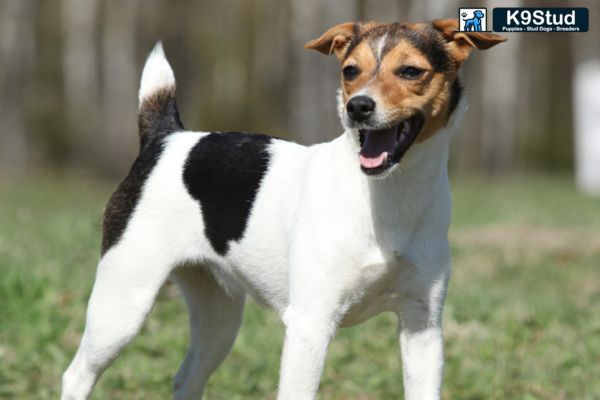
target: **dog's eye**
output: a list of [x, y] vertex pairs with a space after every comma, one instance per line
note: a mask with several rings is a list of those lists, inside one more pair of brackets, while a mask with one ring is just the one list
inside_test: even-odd
[[396, 75], [405, 79], [415, 79], [421, 76], [424, 72], [424, 70], [417, 67], [411, 66], [402, 66], [396, 70]]
[[346, 80], [350, 81], [355, 79], [360, 73], [360, 69], [354, 65], [350, 65], [343, 68], [342, 72], [345, 80]]

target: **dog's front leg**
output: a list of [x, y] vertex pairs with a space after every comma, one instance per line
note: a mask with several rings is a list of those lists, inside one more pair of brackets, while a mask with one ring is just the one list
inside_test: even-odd
[[[337, 327], [337, 311], [339, 307], [341, 290], [337, 280], [331, 280], [335, 275], [335, 263], [327, 262], [326, 257], [318, 256], [318, 246], [302, 246], [298, 243], [296, 253], [302, 255], [291, 264], [289, 280], [289, 303], [282, 317], [286, 330], [281, 365], [278, 400], [311, 400], [316, 397], [329, 343]], [[313, 236], [300, 234], [300, 239], [308, 239]], [[312, 247], [313, 251], [305, 250]]]
[[285, 312], [283, 319], [286, 326], [285, 340], [281, 364], [281, 372], [278, 396], [278, 400], [311, 400], [316, 397], [329, 343], [335, 332], [336, 325], [330, 317], [331, 313], [324, 313], [323, 309], [290, 305]]
[[446, 291], [447, 277], [437, 281], [428, 289], [410, 296], [403, 301], [400, 308], [399, 339], [402, 356], [405, 400], [439, 400], [441, 396], [441, 388], [443, 376], [443, 353], [442, 312]]

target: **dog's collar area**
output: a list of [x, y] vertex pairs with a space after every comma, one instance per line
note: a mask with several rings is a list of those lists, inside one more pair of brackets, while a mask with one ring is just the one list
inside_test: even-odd
[[359, 156], [362, 171], [368, 175], [377, 175], [383, 172], [399, 162], [416, 139], [422, 128], [424, 123], [424, 118], [419, 112], [411, 117], [404, 120], [388, 128], [371, 130], [367, 129], [363, 129], [359, 130], [360, 149]]

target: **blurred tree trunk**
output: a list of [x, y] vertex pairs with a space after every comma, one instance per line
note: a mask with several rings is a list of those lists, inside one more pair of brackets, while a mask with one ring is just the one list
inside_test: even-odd
[[68, 136], [71, 156], [71, 163], [82, 165], [90, 164], [89, 156], [100, 157], [102, 149], [97, 142], [98, 122], [101, 116], [99, 112], [98, 79], [98, 67], [96, 37], [96, 25], [97, 5], [96, 0], [62, 0], [63, 70], [63, 79], [67, 125], [70, 132]]
[[[598, 167], [600, 163], [600, 159], [597, 157], [600, 153], [599, 145], [600, 141], [600, 102], [593, 103], [593, 90], [598, 90], [598, 86], [589, 81], [592, 76], [593, 71], [598, 69], [600, 64], [600, 30], [596, 23], [600, 20], [600, 8], [597, 4], [595, 7], [589, 7], [589, 18], [590, 24], [588, 33], [576, 33], [570, 35], [570, 43], [573, 49], [574, 67], [572, 73], [572, 80], [575, 84], [572, 91], [574, 146], [576, 176], [579, 189], [588, 194], [599, 196], [600, 183]], [[572, 6], [580, 6], [577, 2], [571, 1]]]
[[442, 18], [456, 18], [458, 12], [457, 9], [455, 0], [444, 1], [434, 0], [411, 0], [408, 12], [402, 20], [411, 22], [420, 21], [424, 21]]
[[25, 173], [28, 161], [28, 140], [26, 132], [23, 90], [27, 80], [35, 45], [34, 24], [33, 17], [36, 4], [35, 0], [4, 0], [0, 5], [0, 176], [7, 178], [18, 178]]
[[290, 108], [290, 125], [293, 138], [304, 144], [311, 144], [332, 139], [339, 135], [342, 130], [338, 117], [336, 98], [336, 91], [339, 87], [339, 64], [333, 56], [325, 56], [314, 51], [309, 52], [301, 50], [303, 45], [310, 40], [319, 36], [334, 25], [356, 19], [356, 0], [341, 0], [334, 2], [324, 2], [317, 0], [305, 0], [303, 1], [291, 1], [290, 18], [289, 25], [291, 40], [290, 65], [292, 77]]
[[104, 19], [102, 37], [102, 78], [103, 83], [102, 104], [102, 127], [96, 142], [103, 151], [101, 162], [104, 171], [114, 174], [122, 174], [131, 163], [133, 158], [137, 151], [137, 103], [138, 73], [135, 60], [136, 19], [139, 1], [135, 0], [122, 1], [114, 0], [106, 0], [104, 4]]
[[[575, 33], [511, 34], [511, 40], [517, 35], [523, 43], [523, 49], [517, 59], [520, 64], [528, 67], [519, 69], [519, 95], [513, 97], [518, 105], [519, 134], [517, 144], [517, 153], [520, 158], [521, 164], [530, 169], [557, 170], [566, 170], [572, 167], [573, 156], [571, 104], [571, 84], [573, 57], [573, 50], [570, 36], [581, 36], [587, 34]], [[539, 4], [532, 0], [523, 0], [523, 7], [534, 7]], [[547, 6], [552, 7], [564, 6], [564, 2], [550, 1]]]
[[390, 22], [402, 22], [401, 16], [406, 14], [410, 2], [400, 2], [396, 0], [358, 0], [357, 9], [357, 13], [358, 19], [364, 21]]
[[[521, 56], [521, 34], [504, 34], [510, 40], [484, 52], [474, 50], [469, 59], [461, 68], [465, 89], [464, 94], [467, 98], [468, 111], [451, 148], [452, 152], [451, 163], [460, 169], [488, 173], [506, 172], [515, 166], [517, 143], [517, 131], [520, 131], [519, 116], [526, 112], [520, 108], [519, 99], [527, 96], [523, 87], [523, 82], [530, 68], [523, 69], [520, 65], [526, 65]], [[517, 0], [501, 3], [495, 0], [489, 0], [486, 5], [488, 12], [488, 30], [492, 29], [491, 11], [495, 7], [522, 7], [521, 1]], [[460, 5], [456, 3], [455, 14]]]
[[[481, 149], [481, 168], [486, 172], [491, 173], [506, 172], [513, 167], [515, 151], [515, 141], [517, 126], [518, 103], [514, 101], [515, 94], [520, 92], [520, 78], [521, 64], [519, 60], [521, 36], [517, 34], [510, 37], [510, 41], [501, 44], [487, 52], [476, 56], [481, 58], [483, 67], [483, 73], [481, 85], [482, 90], [481, 94], [482, 104], [481, 117], [482, 125], [480, 131], [482, 136]], [[503, 1], [492, 0], [487, 3], [489, 12], [495, 7], [522, 7], [521, 0]], [[488, 16], [488, 25], [492, 23], [491, 18]], [[489, 25], [487, 30], [492, 29]]]
[[249, 36], [253, 39], [252, 52], [248, 60], [252, 72], [248, 80], [248, 100], [251, 104], [258, 100], [257, 106], [251, 109], [255, 112], [250, 116], [253, 125], [260, 130], [280, 136], [286, 136], [290, 133], [286, 132], [287, 114], [289, 107], [289, 84], [286, 73], [288, 69], [288, 54], [292, 52], [303, 53], [303, 48], [290, 47], [288, 31], [289, 3], [285, 1], [263, 0], [258, 1], [254, 0], [255, 8], [253, 13], [254, 21], [249, 27]]
[[[577, 63], [593, 58], [600, 58], [600, 28], [598, 25], [598, 21], [600, 21], [600, 6], [597, 2], [594, 7], [589, 7], [589, 30], [587, 33], [579, 34], [570, 34], [571, 44], [574, 50], [574, 62]], [[576, 7], [583, 5], [579, 2], [571, 1], [571, 6]]]

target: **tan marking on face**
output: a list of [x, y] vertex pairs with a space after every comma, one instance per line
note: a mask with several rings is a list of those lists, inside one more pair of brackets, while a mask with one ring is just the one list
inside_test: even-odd
[[372, 79], [377, 65], [377, 61], [371, 49], [370, 44], [366, 41], [362, 41], [356, 48], [348, 58], [342, 63], [342, 69], [348, 66], [357, 66], [360, 70], [360, 74], [354, 79], [349, 81], [344, 79], [343, 74], [342, 75], [342, 90], [344, 103], [346, 103], [351, 96], [358, 91], [366, 87]]
[[[418, 112], [425, 116], [425, 122], [416, 142], [422, 142], [426, 140], [447, 123], [449, 102], [452, 83], [456, 77], [455, 70], [447, 73], [434, 71], [426, 56], [406, 39], [401, 38], [395, 46], [384, 54], [378, 65], [378, 61], [372, 49], [377, 47], [379, 36], [372, 39], [361, 42], [347, 59], [342, 63], [342, 68], [348, 65], [354, 65], [361, 69], [361, 74], [355, 79], [351, 81], [342, 80], [343, 98], [345, 104], [355, 92], [365, 89], [376, 100], [378, 112], [385, 116], [385, 125], [394, 125]], [[407, 66], [416, 67], [424, 71], [422, 75], [414, 79], [406, 79], [397, 74], [398, 69]]]
[[[425, 55], [415, 47], [407, 40], [401, 40], [382, 60], [380, 75], [381, 79], [377, 80], [376, 92], [383, 102], [382, 106], [390, 116], [393, 121], [400, 121], [409, 117], [418, 111], [425, 116], [425, 123], [416, 141], [417, 143], [422, 142], [429, 138], [447, 122], [447, 111], [451, 85], [455, 77], [441, 72], [435, 72]], [[412, 66], [424, 70], [423, 74], [415, 79], [406, 79], [398, 76], [395, 72], [402, 66]]]

